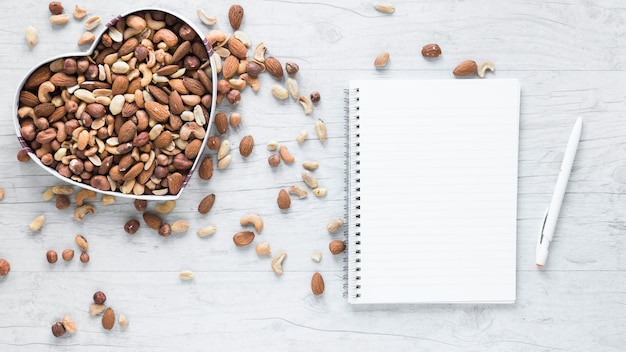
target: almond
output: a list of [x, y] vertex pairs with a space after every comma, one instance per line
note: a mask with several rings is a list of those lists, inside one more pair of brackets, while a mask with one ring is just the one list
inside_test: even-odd
[[134, 52], [135, 49], [139, 44], [138, 38], [132, 37], [128, 39], [127, 39], [118, 51], [118, 56], [121, 57], [126, 55], [132, 52]]
[[240, 27], [243, 18], [244, 12], [244, 11], [241, 5], [235, 4], [230, 7], [228, 15], [229, 22], [231, 26], [234, 30], [238, 30]]
[[111, 90], [112, 90], [112, 94], [113, 96], [121, 94], [125, 94], [127, 92], [129, 85], [129, 81], [126, 75], [118, 75], [113, 82]]
[[275, 77], [275, 78], [282, 79], [284, 75], [282, 66], [278, 59], [274, 57], [269, 57], [265, 59], [265, 65], [266, 69], [271, 75]]
[[184, 58], [191, 50], [191, 44], [189, 41], [185, 41], [179, 45], [172, 56], [172, 58], [171, 62], [174, 63], [178, 62]]
[[340, 240], [334, 240], [330, 242], [329, 247], [330, 252], [334, 255], [340, 254], [341, 253], [345, 250], [346, 246], [344, 242]]
[[223, 68], [222, 66], [222, 72], [223, 76], [226, 80], [231, 78], [237, 73], [239, 64], [239, 61], [236, 56], [230, 55], [224, 60]]
[[177, 172], [170, 174], [167, 178], [168, 182], [168, 186], [170, 194], [174, 194], [174, 195], [179, 193], [182, 187], [184, 182], [184, 178], [183, 175], [178, 172]]
[[213, 160], [211, 155], [206, 155], [208, 156], [205, 156], [201, 163], [199, 167], [198, 174], [199, 172], [199, 177], [204, 180], [208, 180], [212, 177], [213, 173]]
[[281, 189], [278, 194], [277, 201], [278, 206], [281, 210], [285, 210], [290, 208], [291, 201], [290, 197], [288, 193], [285, 189]]
[[76, 77], [72, 75], [68, 75], [62, 72], [57, 72], [51, 76], [49, 80], [54, 86], [59, 87], [67, 87], [76, 85], [78, 82]]
[[246, 59], [247, 57], [248, 52], [247, 48], [239, 39], [235, 38], [231, 38], [228, 42], [228, 48], [231, 53], [231, 54], [240, 59]]
[[208, 195], [202, 199], [198, 207], [198, 212], [202, 214], [207, 214], [211, 209], [214, 204], [215, 200], [215, 194], [210, 194]]
[[40, 103], [38, 97], [34, 94], [28, 91], [20, 91], [19, 101], [26, 106], [33, 107], [34, 107]]
[[205, 94], [205, 90], [204, 87], [200, 81], [190, 77], [184, 77], [183, 80], [183, 84], [191, 93], [199, 96], [203, 96]]
[[160, 123], [166, 122], [169, 118], [169, 113], [168, 108], [161, 104], [157, 102], [145, 102], [145, 109], [149, 116], [155, 120]]
[[184, 104], [178, 91], [176, 90], [172, 90], [169, 96], [169, 104], [170, 112], [175, 115], [180, 115], [184, 110], [185, 112]]
[[387, 52], [383, 52], [377, 56], [374, 62], [374, 66], [377, 67], [384, 67], [388, 63], [389, 57], [389, 53]]
[[244, 231], [236, 233], [233, 237], [233, 242], [234, 242], [236, 246], [244, 246], [248, 245], [254, 241], [255, 235], [252, 231]]
[[195, 139], [188, 143], [188, 144], [185, 149], [184, 153], [186, 158], [192, 160], [196, 158], [196, 157], [199, 153], [202, 146], [202, 140], [198, 139]]
[[130, 170], [127, 171], [123, 178], [123, 181], [129, 181], [133, 180], [143, 171], [144, 167], [145, 164], [142, 162], [138, 162], [132, 166]]
[[149, 85], [147, 88], [148, 91], [156, 101], [164, 105], [168, 105], [169, 103], [169, 97], [167, 93], [162, 89], [154, 85]]
[[88, 250], [88, 243], [84, 236], [80, 235], [76, 235], [78, 236], [75, 236], [75, 241], [78, 246], [83, 252], [87, 252]]
[[102, 319], [102, 324], [103, 328], [107, 330], [111, 330], [114, 326], [115, 322], [115, 315], [113, 309], [109, 306], [104, 312]]
[[177, 65], [172, 64], [170, 65], [163, 66], [158, 69], [156, 73], [160, 76], [168, 76], [174, 74], [181, 68]]
[[319, 295], [323, 293], [325, 288], [324, 281], [322, 276], [319, 272], [315, 272], [312, 277], [311, 282], [311, 289], [314, 295]]
[[162, 224], [162, 219], [157, 215], [153, 213], [149, 212], [144, 212], [143, 215], [144, 222], [145, 222], [147, 226], [155, 230], [158, 230]]
[[477, 71], [477, 65], [475, 61], [471, 60], [467, 60], [462, 62], [453, 70], [453, 74], [456, 76], [467, 76], [475, 74]]
[[50, 69], [48, 64], [39, 68], [30, 75], [25, 84], [24, 87], [25, 90], [37, 90], [41, 84], [49, 80], [52, 75], [52, 71]]
[[155, 146], [160, 149], [164, 149], [170, 145], [170, 144], [174, 139], [173, 135], [168, 131], [164, 131], [158, 135], [154, 141]]
[[222, 134], [222, 135], [226, 133], [228, 129], [228, 120], [226, 114], [222, 112], [219, 112], [215, 114], [215, 126], [218, 132], [218, 133]]
[[441, 49], [438, 44], [426, 44], [428, 45], [424, 45], [421, 52], [424, 57], [437, 57], [441, 55], [442, 53]]
[[137, 131], [137, 127], [133, 121], [131, 120], [127, 120], [120, 128], [118, 135], [118, 141], [121, 143], [125, 143], [130, 141], [134, 139]]
[[251, 153], [253, 149], [254, 145], [254, 140], [252, 136], [249, 135], [244, 137], [241, 141], [239, 145], [239, 149], [240, 153], [243, 157], [248, 157]]

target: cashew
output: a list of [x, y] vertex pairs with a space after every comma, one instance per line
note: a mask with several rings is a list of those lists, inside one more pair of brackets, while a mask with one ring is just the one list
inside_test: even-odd
[[308, 114], [312, 113], [312, 108], [313, 108], [311, 100], [308, 97], [304, 96], [300, 96], [298, 99], [299, 102], [303, 109], [304, 113], [308, 115]]
[[82, 189], [76, 193], [75, 197], [75, 201], [76, 205], [80, 207], [84, 205], [84, 201], [85, 199], [94, 200], [96, 197], [96, 192], [91, 190], [86, 189]]
[[90, 204], [86, 204], [88, 205], [78, 206], [74, 212], [74, 219], [79, 222], [83, 220], [83, 219], [87, 214], [91, 214], [95, 213], [95, 206], [94, 206]]
[[485, 75], [487, 70], [492, 71], [490, 72], [495, 72], [495, 64], [492, 62], [487, 61], [483, 63], [482, 63], [480, 67], [478, 68], [477, 73], [480, 78], [484, 78]]
[[149, 67], [149, 65], [145, 63], [141, 63], [138, 69], [142, 76], [142, 77], [140, 81], [142, 87], [145, 87], [149, 85], [152, 81], [153, 74]]
[[54, 92], [56, 88], [50, 81], [45, 81], [39, 86], [38, 91], [38, 98], [41, 103], [47, 103], [51, 101], [51, 97], [50, 93]]
[[147, 27], [153, 30], [158, 30], [163, 28], [167, 25], [165, 21], [158, 21], [154, 20], [150, 14], [146, 13], [145, 19], [146, 21]]
[[299, 199], [305, 198], [308, 196], [308, 192], [303, 188], [297, 185], [293, 185], [289, 187], [288, 192], [289, 194], [298, 196]]
[[286, 146], [282, 145], [279, 149], [279, 153], [284, 162], [290, 164], [294, 162], [296, 160], [295, 159], [290, 153]]
[[206, 25], [208, 26], [212, 26], [216, 24], [217, 22], [216, 17], [207, 15], [202, 9], [198, 9], [197, 11], [197, 15], [201, 22]]
[[259, 62], [262, 63], [264, 62], [265, 58], [265, 54], [267, 49], [263, 42], [260, 42], [255, 49], [254, 54], [254, 59]]
[[161, 214], [167, 214], [174, 210], [175, 206], [176, 206], [176, 202], [172, 200], [168, 200], [163, 203], [157, 204], [155, 207], [155, 211]]
[[282, 262], [286, 259], [287, 255], [285, 252], [280, 252], [279, 254], [274, 257], [271, 263], [271, 267], [274, 272], [278, 275], [281, 275], [283, 272]]
[[37, 231], [41, 229], [44, 224], [46, 219], [45, 216], [46, 215], [40, 215], [35, 218], [34, 218], [32, 222], [30, 223], [29, 228], [32, 231]]
[[263, 243], [259, 243], [256, 247], [255, 250], [258, 255], [263, 255], [270, 256], [271, 254], [270, 248], [268, 242], [261, 242]]
[[241, 226], [245, 226], [250, 224], [253, 225], [257, 233], [261, 233], [264, 224], [262, 218], [257, 214], [247, 214], [240, 219], [240, 222]]

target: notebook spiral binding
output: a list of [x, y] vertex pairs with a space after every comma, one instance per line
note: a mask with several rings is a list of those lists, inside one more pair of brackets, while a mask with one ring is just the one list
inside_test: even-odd
[[348, 283], [344, 285], [344, 296], [347, 296], [348, 300], [354, 300], [359, 298], [361, 294], [360, 273], [361, 269], [360, 228], [360, 153], [359, 130], [360, 126], [359, 121], [359, 88], [354, 89], [346, 89], [345, 94], [347, 126], [347, 146], [346, 150], [348, 163], [346, 182], [347, 193], [347, 227], [344, 233], [347, 243], [348, 256], [344, 258], [344, 280]]

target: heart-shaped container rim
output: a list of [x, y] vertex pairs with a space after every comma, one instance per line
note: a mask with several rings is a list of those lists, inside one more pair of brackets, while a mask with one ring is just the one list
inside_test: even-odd
[[217, 92], [217, 74], [212, 47], [200, 30], [194, 24], [178, 14], [171, 11], [159, 8], [139, 8], [117, 16], [107, 23], [105, 27], [95, 36], [97, 38], [87, 51], [62, 54], [43, 61], [31, 69], [24, 77], [16, 92], [14, 108], [13, 114], [14, 118], [14, 125], [18, 140], [23, 149], [25, 149], [32, 160], [49, 173], [65, 182], [77, 187], [94, 191], [101, 194], [105, 194], [125, 198], [162, 201], [178, 199], [182, 194], [195, 170], [201, 160], [206, 146], [206, 142], [210, 135], [210, 131], [213, 124], [216, 106], [216, 99], [212, 99], [211, 107], [206, 127], [206, 133], [197, 157], [187, 175], [179, 192], [175, 195], [143, 195], [127, 194], [116, 191], [103, 191], [84, 183], [78, 182], [60, 175], [56, 170], [48, 166], [44, 165], [21, 135], [20, 119], [18, 115], [19, 99], [21, 91], [29, 77], [39, 68], [60, 58], [79, 56], [88, 56], [92, 54], [99, 43], [103, 35], [109, 28], [114, 27], [118, 21], [128, 16], [138, 12], [157, 11], [174, 16], [191, 27], [202, 40], [208, 54], [210, 62], [213, 92]]

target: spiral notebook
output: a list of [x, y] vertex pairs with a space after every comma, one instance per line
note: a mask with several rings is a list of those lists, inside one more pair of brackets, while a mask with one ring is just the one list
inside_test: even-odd
[[516, 291], [516, 231], [520, 88], [519, 81], [511, 79], [448, 79], [444, 80], [365, 80], [351, 81], [347, 92], [348, 112], [348, 259], [348, 302], [353, 303], [514, 303]]

